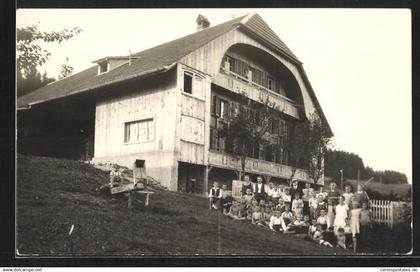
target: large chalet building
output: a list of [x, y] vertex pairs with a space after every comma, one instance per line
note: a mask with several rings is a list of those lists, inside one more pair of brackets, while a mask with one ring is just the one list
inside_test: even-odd
[[[52, 83], [19, 98], [18, 103], [18, 152], [86, 160], [98, 163], [117, 163], [131, 168], [136, 160], [145, 160], [147, 174], [171, 190], [184, 190], [188, 180], [194, 183], [193, 190], [198, 193], [206, 191], [213, 180], [231, 185], [231, 181], [238, 178], [241, 168], [240, 159], [234, 153], [234, 143], [220, 136], [217, 129], [226, 123], [227, 117], [234, 111], [239, 96], [246, 94], [252, 100], [268, 99], [278, 105], [278, 121], [274, 122], [270, 134], [273, 140], [281, 142], [290, 135], [289, 130], [297, 120], [305, 120], [314, 113], [326, 120], [301, 63], [258, 14], [249, 14], [212, 27], [206, 18], [200, 15], [197, 20], [197, 32], [192, 34], [129, 56], [110, 56], [94, 61], [94, 66], [74, 75]], [[275, 149], [268, 146], [250, 146], [245, 171], [251, 176], [262, 175], [265, 180], [283, 182], [290, 178], [291, 170], [287, 146]], [[298, 169], [295, 179], [311, 182], [308, 173], [303, 169]]]

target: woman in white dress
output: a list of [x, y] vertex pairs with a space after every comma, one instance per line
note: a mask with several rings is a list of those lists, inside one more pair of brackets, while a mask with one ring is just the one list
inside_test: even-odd
[[346, 224], [345, 220], [348, 216], [348, 214], [349, 208], [344, 201], [344, 197], [340, 195], [339, 199], [339, 203], [336, 207], [336, 212], [333, 227], [334, 225], [334, 230], [336, 230], [339, 228], [344, 228]]

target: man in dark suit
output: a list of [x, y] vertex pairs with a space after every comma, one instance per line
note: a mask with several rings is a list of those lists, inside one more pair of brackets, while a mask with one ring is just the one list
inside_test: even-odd
[[253, 187], [254, 197], [258, 202], [259, 204], [260, 200], [265, 200], [266, 197], [265, 186], [262, 182], [262, 177], [260, 176], [257, 177], [257, 182]]

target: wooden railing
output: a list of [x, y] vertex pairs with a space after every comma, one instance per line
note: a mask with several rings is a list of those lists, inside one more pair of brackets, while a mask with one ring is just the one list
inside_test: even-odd
[[249, 98], [257, 102], [264, 101], [267, 97], [270, 102], [275, 104], [276, 109], [286, 114], [295, 118], [299, 119], [298, 105], [288, 98], [253, 82], [251, 82], [247, 79], [241, 76], [234, 73], [223, 70], [213, 79], [213, 83], [226, 89], [239, 94], [245, 93]]
[[[247, 158], [245, 165], [245, 172], [257, 174], [262, 175], [266, 175], [274, 177], [279, 177], [285, 179], [290, 179], [292, 172], [292, 167], [285, 165], [267, 161], [251, 158]], [[209, 151], [208, 161], [209, 165], [218, 167], [228, 169], [239, 171], [242, 169], [240, 158], [226, 153], [219, 152], [213, 151]], [[308, 172], [302, 169], [297, 169], [294, 175], [294, 179], [305, 181], [312, 182], [312, 180], [309, 176]]]

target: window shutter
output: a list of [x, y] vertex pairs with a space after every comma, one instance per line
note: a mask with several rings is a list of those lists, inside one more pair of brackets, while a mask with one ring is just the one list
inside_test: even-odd
[[225, 117], [228, 118], [230, 117], [230, 110], [231, 106], [230, 108], [230, 103], [229, 101], [225, 101]]
[[211, 102], [212, 102], [211, 109], [211, 115], [216, 115], [216, 96], [214, 95], [212, 95]]
[[283, 136], [284, 135], [285, 135], [286, 130], [285, 125], [285, 121], [281, 119], [280, 122], [280, 132], [279, 134]]
[[220, 98], [216, 96], [215, 97], [216, 104], [215, 108], [216, 110], [215, 114], [216, 116], [220, 116]]
[[210, 149], [217, 149], [217, 130], [213, 128], [213, 129], [210, 130]]
[[278, 119], [273, 119], [272, 122], [272, 133], [278, 135], [279, 133], [280, 120]]

